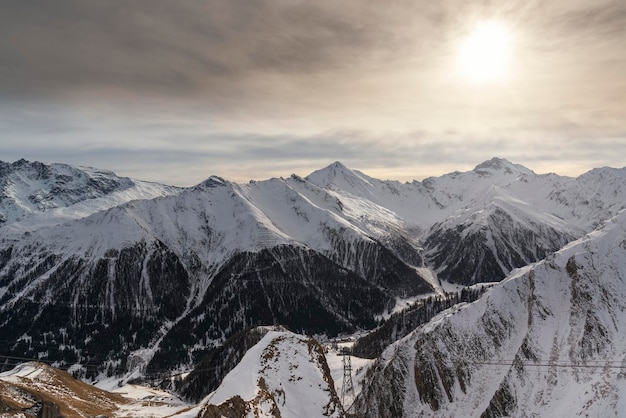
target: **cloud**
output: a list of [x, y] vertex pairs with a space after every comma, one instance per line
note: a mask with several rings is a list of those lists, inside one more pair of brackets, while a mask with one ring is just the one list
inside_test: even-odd
[[469, 170], [482, 161], [497, 156], [522, 164], [538, 172], [554, 171], [566, 175], [577, 175], [592, 167], [605, 165], [619, 167], [624, 164], [621, 156], [626, 155], [626, 132], [616, 132], [611, 135], [585, 134], [584, 130], [574, 130], [567, 136], [557, 127], [550, 134], [525, 131], [521, 129], [476, 135], [454, 130], [446, 132], [425, 131], [379, 134], [363, 131], [331, 131], [314, 135], [296, 135], [230, 134], [166, 131], [159, 127], [139, 143], [128, 139], [122, 126], [119, 132], [103, 134], [82, 135], [85, 139], [80, 143], [73, 137], [73, 146], [55, 141], [56, 136], [39, 137], [35, 146], [26, 154], [19, 143], [2, 147], [3, 159], [11, 161], [23, 157], [51, 162], [62, 162], [110, 169], [121, 175], [185, 186], [196, 184], [213, 174], [235, 181], [244, 182], [253, 179], [261, 180], [271, 177], [284, 177], [294, 173], [304, 176], [339, 159], [350, 167], [380, 178], [409, 181], [456, 170]]
[[[618, 152], [624, 151], [626, 110], [626, 54], [622, 51], [626, 36], [626, 3], [616, 0], [589, 3], [568, 1], [460, 1], [393, 0], [384, 4], [373, 1], [226, 0], [192, 1], [140, 0], [130, 1], [37, 0], [4, 2], [0, 17], [0, 154], [3, 159], [19, 157], [100, 166], [144, 178], [189, 185], [213, 174], [241, 180], [311, 171], [338, 159], [355, 168], [407, 179], [451, 169], [469, 168], [495, 155], [523, 163], [545, 162], [557, 155], [570, 160], [619, 165]], [[455, 79], [453, 65], [456, 45], [478, 20], [498, 18], [508, 22], [517, 34], [516, 77], [509, 85], [474, 89]]]
[[601, 42], [623, 40], [626, 38], [626, 32], [624, 29], [626, 25], [626, 3], [619, 1], [605, 1], [603, 2], [593, 2], [573, 10], [569, 10], [556, 16], [553, 28], [554, 27], [561, 31], [564, 37], [570, 37], [579, 40], [586, 38], [601, 41]]
[[178, 2], [159, 0], [124, 2], [89, 2], [69, 0], [52, 2], [36, 1], [30, 2], [10, 2], [4, 5], [0, 20], [1, 88], [36, 93], [60, 94], [83, 89], [129, 89], [138, 93], [176, 94], [191, 95], [199, 91], [217, 97], [227, 91], [237, 94], [237, 80], [257, 73], [305, 74], [358, 65], [368, 58], [394, 49], [395, 31], [389, 27], [398, 17], [390, 12], [393, 8], [349, 2], [337, 7], [336, 2], [262, 1], [223, 0]]
[[574, 8], [567, 1], [551, 2], [521, 2], [460, 1], [438, 2], [396, 0], [384, 4], [351, 0], [306, 2], [295, 0], [262, 1], [223, 0], [174, 2], [163, 0], [88, 2], [77, 0], [60, 0], [53, 2], [37, 0], [25, 2], [13, 1], [5, 3], [0, 18], [1, 88], [26, 89], [31, 86], [50, 92], [87, 88], [117, 88], [166, 94], [221, 93], [236, 86], [238, 80], [255, 74], [278, 73], [287, 76], [347, 70], [381, 69], [408, 59], [428, 64], [428, 58], [445, 52], [441, 45], [447, 38], [466, 30], [474, 20], [496, 17], [510, 20], [519, 26], [533, 25], [537, 38], [580, 39], [585, 34], [623, 39], [626, 19], [626, 5], [618, 0]]

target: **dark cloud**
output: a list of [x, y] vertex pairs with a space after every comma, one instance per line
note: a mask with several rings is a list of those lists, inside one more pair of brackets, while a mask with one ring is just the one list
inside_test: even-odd
[[0, 86], [3, 90], [56, 93], [85, 89], [130, 89], [136, 93], [151, 92], [188, 95], [200, 91], [218, 96], [225, 93], [238, 94], [236, 80], [246, 74], [268, 72], [303, 74], [335, 68], [358, 66], [373, 56], [402, 48], [397, 42], [394, 8], [375, 3], [346, 2], [339, 6], [333, 6], [334, 2], [264, 1], [222, 0], [173, 2], [163, 0], [90, 2], [66, 0], [52, 2], [35, 0], [27, 2], [17, 1], [4, 2], [0, 20]]

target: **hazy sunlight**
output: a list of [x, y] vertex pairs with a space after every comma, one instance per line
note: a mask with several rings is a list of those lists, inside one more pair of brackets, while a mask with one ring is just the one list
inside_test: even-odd
[[501, 23], [493, 21], [480, 23], [475, 28], [462, 43], [460, 48], [459, 63], [460, 70], [464, 76], [472, 82], [483, 83], [501, 80], [507, 77], [510, 69], [509, 64], [511, 52], [511, 34], [507, 27]]

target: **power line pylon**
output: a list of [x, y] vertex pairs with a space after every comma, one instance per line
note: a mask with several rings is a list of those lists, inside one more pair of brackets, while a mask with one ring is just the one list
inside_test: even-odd
[[[341, 349], [341, 354], [343, 357], [343, 380], [341, 394], [341, 402], [346, 412], [350, 409], [355, 397], [353, 384], [352, 377], [352, 372], [351, 359], [349, 351], [345, 348]], [[348, 400], [350, 403], [348, 406], [346, 403]]]

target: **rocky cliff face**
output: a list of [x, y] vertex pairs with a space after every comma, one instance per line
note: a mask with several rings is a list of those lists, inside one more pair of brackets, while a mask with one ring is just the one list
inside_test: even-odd
[[626, 341], [624, 336], [626, 288], [623, 279], [626, 275], [626, 211], [621, 213], [595, 231], [535, 265], [518, 270], [476, 302], [452, 308], [389, 348], [371, 371], [357, 404], [358, 414], [371, 417], [456, 416], [495, 417], [506, 416], [571, 416], [582, 413], [591, 416], [611, 416], [620, 411], [626, 395], [623, 372]]

